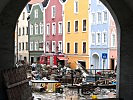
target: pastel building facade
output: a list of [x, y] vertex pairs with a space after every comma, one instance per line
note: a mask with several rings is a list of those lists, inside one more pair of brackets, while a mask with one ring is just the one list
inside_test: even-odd
[[20, 16], [19, 17], [18, 22], [16, 26], [16, 33], [17, 31], [16, 40], [16, 51], [15, 49], [16, 53], [16, 57], [17, 57], [16, 61], [19, 60], [17, 61], [21, 60], [24, 60], [28, 62], [29, 62], [29, 58], [28, 43], [28, 33], [29, 35], [28, 28], [28, 23], [27, 19], [29, 15], [30, 11], [29, 9], [29, 5], [27, 4], [25, 8], [23, 10]]
[[62, 16], [63, 12], [62, 7], [63, 9], [62, 5], [63, 1], [61, 0], [49, 0], [47, 6], [46, 6], [44, 11], [45, 13], [45, 35], [44, 39], [45, 41], [45, 53], [49, 54], [54, 53], [54, 54], [59, 53], [63, 53], [63, 18]]
[[91, 0], [90, 9], [90, 14], [91, 14], [90, 18], [91, 22], [90, 29], [90, 36], [91, 40], [90, 47], [90, 63], [91, 69], [108, 69], [109, 67], [109, 46], [110, 38], [109, 40], [110, 33], [109, 35], [110, 31], [110, 15], [111, 17], [110, 13], [106, 7], [98, 0]]
[[44, 29], [43, 14], [43, 7], [42, 3], [35, 3], [37, 4], [33, 4], [31, 8], [29, 21], [29, 34], [30, 32], [29, 37], [29, 56], [31, 57], [29, 57], [31, 65], [34, 61], [35, 62], [39, 61], [40, 57], [40, 54], [41, 56], [44, 52], [43, 46], [44, 42], [43, 39], [44, 33]]
[[110, 49], [109, 56], [110, 54], [109, 58], [110, 60], [110, 64], [109, 68], [111, 69], [115, 69], [117, 64], [117, 32], [115, 23], [111, 15], [110, 20], [110, 31], [109, 29], [110, 33]]
[[63, 29], [65, 34], [63, 38], [64, 42], [64, 52], [66, 55], [68, 59], [68, 63], [70, 63], [70, 67], [74, 69], [77, 68], [77, 63], [79, 63], [87, 69], [89, 68], [89, 37], [88, 33], [89, 27], [88, 23], [89, 19], [88, 11], [89, 7], [89, 2], [88, 0], [84, 0], [84, 2], [81, 0], [66, 0], [66, 1], [63, 8], [64, 10], [63, 23], [64, 21], [64, 29]]

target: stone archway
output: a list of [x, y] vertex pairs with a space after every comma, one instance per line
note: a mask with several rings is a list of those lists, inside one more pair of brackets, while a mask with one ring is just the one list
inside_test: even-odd
[[100, 68], [99, 63], [99, 56], [97, 54], [93, 54], [92, 57], [92, 61], [93, 69], [100, 69], [99, 66]]

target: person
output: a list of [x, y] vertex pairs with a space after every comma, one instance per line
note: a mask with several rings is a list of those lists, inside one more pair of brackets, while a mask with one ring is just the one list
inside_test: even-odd
[[32, 66], [32, 71], [35, 71], [36, 65], [34, 61], [31, 66]]

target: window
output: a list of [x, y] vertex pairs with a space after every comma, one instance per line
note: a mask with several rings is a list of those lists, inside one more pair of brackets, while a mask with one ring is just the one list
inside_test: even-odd
[[52, 35], [55, 35], [56, 33], [56, 24], [54, 23], [52, 23]]
[[43, 34], [43, 23], [40, 23], [40, 34]]
[[107, 11], [103, 11], [103, 22], [106, 23], [107, 21]]
[[34, 17], [37, 18], [38, 18], [38, 9], [35, 9], [34, 13]]
[[43, 41], [41, 42], [39, 42], [39, 50], [43, 50]]
[[78, 21], [75, 21], [75, 32], [78, 32]]
[[103, 32], [102, 35], [102, 44], [106, 44], [107, 40], [107, 32]]
[[33, 42], [30, 42], [30, 50], [33, 51]]
[[21, 51], [21, 43], [19, 43], [19, 51]]
[[50, 24], [47, 24], [47, 29], [46, 32], [47, 30], [47, 35], [50, 35]]
[[67, 25], [67, 32], [70, 32], [70, 22], [68, 22]]
[[28, 42], [26, 42], [26, 50], [28, 50]]
[[95, 33], [92, 33], [92, 36], [91, 41], [92, 45], [95, 44]]
[[22, 50], [24, 50], [24, 41], [22, 44]]
[[59, 22], [58, 26], [58, 30], [59, 34], [62, 34], [63, 32], [63, 28], [62, 30], [63, 26], [62, 28], [62, 22]]
[[52, 6], [52, 16], [50, 17], [55, 18], [56, 14], [56, 7], [54, 6]]
[[21, 34], [21, 28], [19, 28], [19, 31], [18, 36], [22, 35]]
[[25, 12], [23, 12], [23, 14], [22, 19], [25, 20]]
[[23, 26], [23, 31], [22, 35], [26, 34], [25, 33], [25, 28]]
[[83, 47], [82, 45], [83, 51], [83, 53], [86, 53], [86, 42], [83, 42]]
[[35, 50], [38, 50], [38, 42], [35, 42]]
[[83, 20], [82, 24], [83, 26], [82, 27], [82, 31], [85, 32], [86, 30], [86, 20]]
[[96, 14], [94, 13], [92, 13], [92, 24], [95, 24], [96, 22]]
[[38, 24], [35, 24], [35, 34], [38, 34]]
[[56, 46], [55, 41], [52, 41], [52, 52], [56, 52]]
[[115, 38], [115, 34], [112, 34], [111, 41], [111, 47], [115, 47], [115, 42], [116, 42]]
[[67, 53], [70, 53], [70, 43], [67, 43]]
[[102, 20], [102, 16], [101, 12], [96, 13], [98, 14], [97, 19], [97, 23], [100, 24], [101, 24]]
[[33, 35], [33, 25], [30, 25], [30, 35]]
[[74, 53], [78, 53], [78, 43], [76, 43], [74, 44], [75, 50], [74, 48]]
[[49, 52], [50, 46], [50, 44], [48, 40], [46, 43], [46, 52]]
[[28, 30], [29, 28], [27, 26], [27, 33], [26, 33], [28, 36]]
[[58, 41], [58, 52], [62, 53], [62, 41]]
[[74, 1], [74, 13], [78, 13], [78, 1]]
[[96, 40], [96, 42], [99, 46], [100, 42], [100, 33], [97, 33]]

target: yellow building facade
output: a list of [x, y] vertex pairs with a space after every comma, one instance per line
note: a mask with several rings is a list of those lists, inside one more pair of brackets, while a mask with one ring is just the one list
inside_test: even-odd
[[85, 67], [87, 69], [89, 69], [89, 12], [88, 14], [89, 6], [89, 1], [87, 0], [66, 0], [66, 2], [64, 6], [64, 38], [64, 52], [68, 58], [68, 62], [70, 63], [71, 68], [75, 69], [76, 67], [77, 69], [77, 63], [81, 63], [81, 65]]

